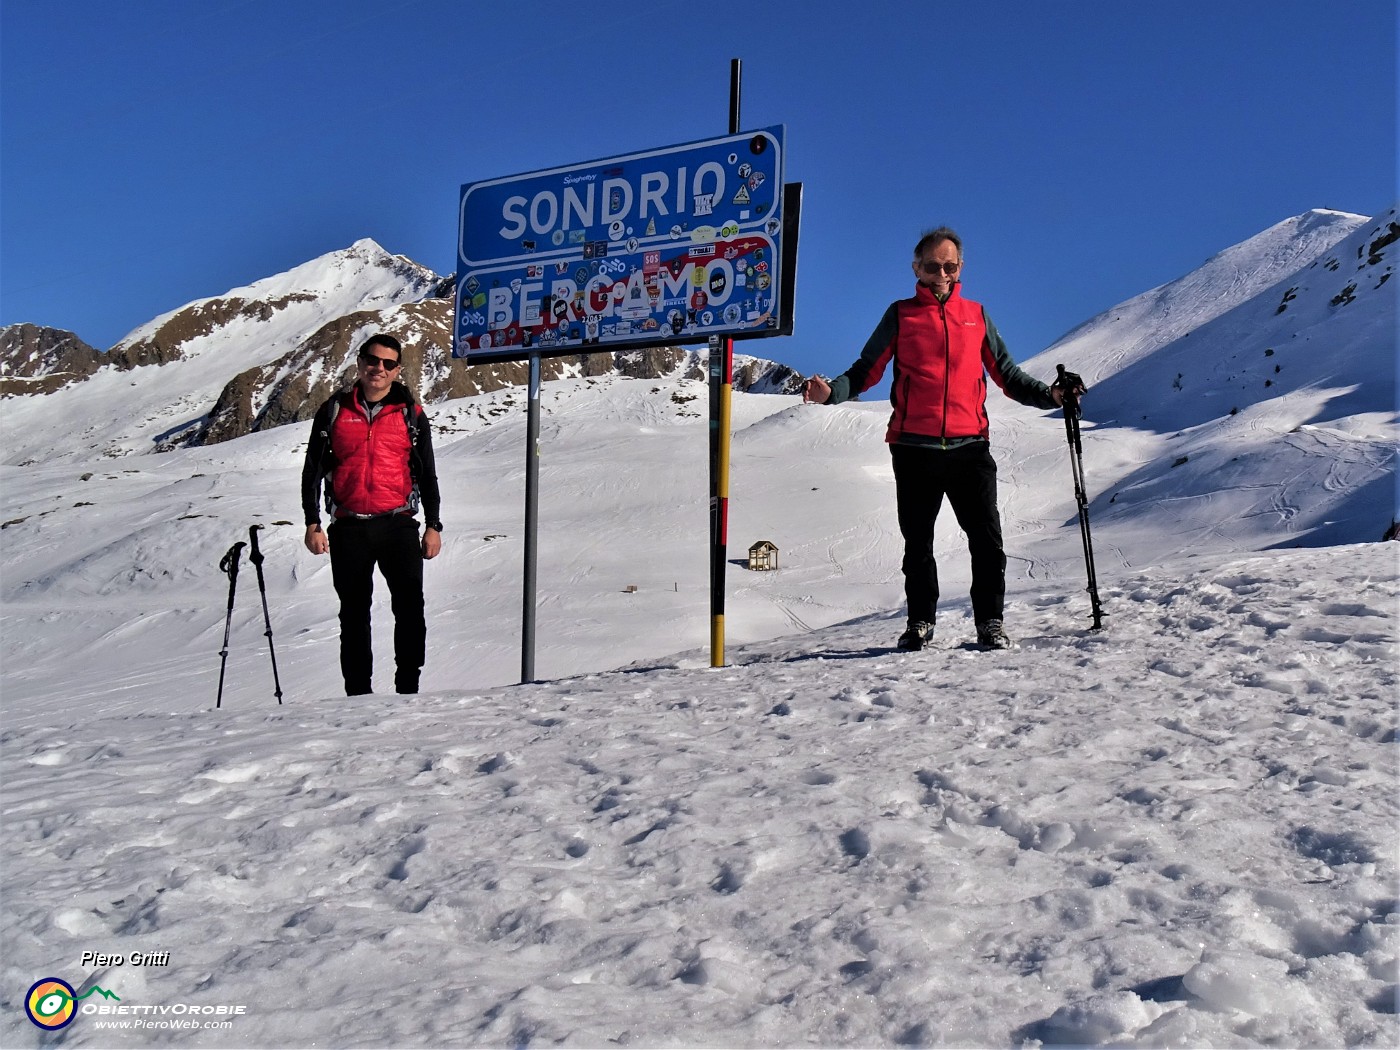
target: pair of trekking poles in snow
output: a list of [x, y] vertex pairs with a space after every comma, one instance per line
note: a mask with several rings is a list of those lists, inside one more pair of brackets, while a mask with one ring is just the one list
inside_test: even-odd
[[1098, 593], [1088, 511], [1088, 499], [1084, 479], [1079, 420], [1081, 415], [1078, 393], [1084, 389], [1082, 379], [1074, 373], [1067, 372], [1063, 364], [1057, 364], [1057, 385], [1063, 394], [1063, 408], [1067, 437], [1071, 452], [1071, 465], [1088, 581], [1087, 590], [1090, 595], [1094, 630], [1102, 629], [1103, 612]]
[[[224, 682], [233, 609], [240, 556], [245, 543], [239, 541], [229, 549], [219, 563], [219, 569], [229, 577], [229, 592], [219, 680], [216, 708], [220, 708]], [[257, 532], [264, 526], [256, 524], [249, 527], [249, 540], [251, 547], [249, 558], [256, 570], [266, 629], [265, 636], [268, 640], [271, 659], [275, 693], [278, 704], [282, 705], [282, 692], [278, 675], [262, 566], [264, 559], [259, 547]]]

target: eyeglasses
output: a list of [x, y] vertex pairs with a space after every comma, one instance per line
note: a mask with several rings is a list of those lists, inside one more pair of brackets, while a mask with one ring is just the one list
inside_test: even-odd
[[946, 275], [950, 276], [956, 273], [961, 267], [961, 261], [953, 262], [939, 263], [935, 261], [921, 261], [920, 268], [924, 273], [931, 274], [935, 274], [941, 271]]
[[373, 354], [366, 353], [359, 355], [359, 359], [363, 366], [369, 368], [376, 365], [386, 372], [391, 372], [396, 370], [401, 366], [399, 361], [378, 356]]

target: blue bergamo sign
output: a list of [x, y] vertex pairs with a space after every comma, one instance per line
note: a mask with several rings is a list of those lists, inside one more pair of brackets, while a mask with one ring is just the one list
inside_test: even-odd
[[705, 340], [709, 335], [748, 336], [776, 334], [780, 317], [784, 128], [776, 127], [533, 173], [466, 184], [461, 187], [453, 354], [475, 360], [516, 360], [535, 352], [564, 353]]

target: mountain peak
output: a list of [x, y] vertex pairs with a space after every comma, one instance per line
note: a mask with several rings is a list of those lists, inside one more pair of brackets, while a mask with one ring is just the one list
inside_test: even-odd
[[[1193, 272], [1123, 303], [1091, 320], [1039, 356], [1073, 367], [1093, 384], [1098, 417], [1144, 430], [1173, 433], [1266, 406], [1283, 427], [1376, 414], [1377, 418], [1394, 414], [1393, 335], [1396, 315], [1393, 288], [1380, 291], [1393, 277], [1400, 231], [1395, 210], [1370, 218], [1316, 208], [1282, 222], [1215, 255]], [[1370, 424], [1355, 423], [1352, 429], [1368, 430]]]
[[370, 307], [374, 303], [388, 304], [412, 301], [426, 294], [438, 284], [440, 277], [432, 271], [402, 256], [390, 253], [371, 238], [362, 238], [345, 248], [334, 250], [296, 266], [282, 273], [258, 280], [249, 285], [232, 289], [217, 298], [274, 299], [292, 295], [314, 295], [320, 298], [334, 297], [345, 304], [346, 310]]
[[1324, 209], [1313, 209], [1284, 220], [1208, 258], [1200, 267], [1110, 308], [1072, 330], [1042, 353], [1048, 359], [1077, 361], [1085, 378], [1097, 382], [1126, 368], [1246, 302], [1317, 261], [1352, 234], [1372, 221], [1368, 217]]

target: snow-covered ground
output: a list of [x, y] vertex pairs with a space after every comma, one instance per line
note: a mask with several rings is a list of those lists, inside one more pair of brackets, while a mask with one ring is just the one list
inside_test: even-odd
[[[1375, 328], [1394, 319], [1393, 287], [1337, 307], [1324, 254], [1368, 233], [1352, 217], [1274, 284], [1207, 282], [1194, 299], [1169, 286], [1154, 295], [1195, 320], [1115, 367], [1112, 310], [1026, 365], [1045, 379], [1059, 360], [1093, 378], [1083, 436], [1106, 630], [1092, 632], [1063, 422], [992, 395], [1016, 650], [986, 654], [972, 648], [963, 537], [947, 522], [938, 544], [945, 595], [933, 649], [896, 653], [903, 591], [882, 405], [804, 406], [791, 396], [735, 395], [730, 559], [761, 538], [779, 545], [779, 572], [728, 571], [727, 667], [709, 667], [705, 386], [681, 380], [570, 379], [545, 386], [536, 684], [519, 685], [525, 396], [510, 390], [432, 407], [447, 530], [443, 555], [427, 566], [430, 653], [421, 696], [340, 697], [330, 566], [304, 551], [297, 485], [307, 423], [164, 455], [0, 468], [0, 794], [5, 848], [0, 866], [0, 1044], [7, 1046], [1396, 1046], [1400, 954], [1396, 544], [1377, 542], [1395, 508], [1395, 375]], [[222, 710], [214, 710], [228, 588], [217, 561], [259, 523], [284, 705], [276, 705], [255, 573], [245, 560], [238, 584]], [[25, 1018], [25, 990], [46, 976], [71, 982], [84, 1012], [57, 1035]], [[1247, 353], [1228, 406], [1206, 414], [1192, 385], [1229, 358]], [[1290, 289], [1294, 328], [1260, 348], [1249, 341]], [[391, 653], [387, 603], [375, 608], [381, 688]], [[1261, 235], [1255, 269], [1287, 256], [1287, 238]], [[1313, 346], [1279, 362], [1291, 333]], [[1251, 253], [1238, 245], [1229, 266], [1247, 272]]]
[[[101, 1022], [171, 1020], [155, 1014], [79, 1016], [63, 1042], [90, 1046], [704, 1046], [887, 1045], [1394, 1046], [1397, 1034], [1396, 770], [1395, 557], [1383, 547], [1363, 545], [1223, 560], [1196, 570], [1118, 574], [1103, 590], [1113, 621], [1105, 633], [1086, 631], [1072, 590], [1019, 587], [1009, 608], [1022, 648], [993, 655], [970, 650], [965, 607], [944, 618], [937, 648], [915, 655], [892, 652], [893, 613], [737, 649], [728, 668], [712, 669], [703, 650], [544, 684], [349, 701], [324, 691], [272, 707], [267, 667], [242, 666], [230, 706], [211, 712], [214, 659], [181, 685], [147, 682], [145, 712], [128, 700], [115, 715], [53, 710], [47, 723], [5, 732], [4, 1044], [40, 1046], [20, 994], [44, 975], [111, 990], [130, 1006], [246, 1006], [227, 1031], [114, 1030]], [[171, 953], [161, 967], [79, 965], [83, 951]], [[152, 658], [148, 633], [119, 680]]]

